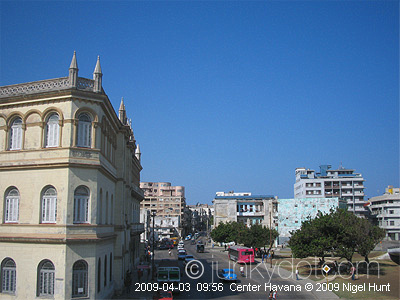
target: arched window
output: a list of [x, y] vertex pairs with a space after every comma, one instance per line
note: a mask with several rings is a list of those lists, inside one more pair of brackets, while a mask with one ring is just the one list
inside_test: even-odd
[[98, 261], [98, 265], [97, 284], [98, 286], [97, 291], [100, 292], [101, 290], [101, 260], [99, 257]]
[[73, 266], [72, 287], [72, 298], [83, 297], [87, 297], [88, 295], [88, 266], [85, 260], [78, 260], [80, 261], [75, 262]]
[[46, 189], [42, 195], [42, 212], [41, 216], [42, 220], [42, 223], [56, 223], [57, 205], [57, 194], [56, 190], [52, 187], [50, 187]]
[[20, 150], [22, 147], [22, 120], [20, 117], [16, 117], [11, 124], [10, 134], [9, 143], [9, 149], [12, 150]]
[[10, 258], [5, 258], [2, 263], [1, 266], [1, 281], [2, 283], [1, 288], [1, 292], [4, 293], [9, 293], [14, 294], [16, 290], [16, 265], [14, 261]]
[[45, 146], [48, 147], [55, 147], [59, 146], [59, 118], [58, 114], [54, 113], [52, 114], [51, 114], [47, 120], [46, 126], [46, 130], [45, 134], [46, 134]]
[[105, 255], [104, 268], [104, 286], [108, 285], [107, 284], [107, 255]]
[[19, 206], [20, 196], [18, 191], [15, 187], [7, 193], [5, 201], [5, 222], [7, 223], [11, 222], [12, 223], [18, 222], [19, 216]]
[[55, 274], [55, 270], [54, 266], [52, 262], [48, 260], [44, 260], [39, 264], [38, 269], [38, 283], [37, 296], [45, 296], [54, 295], [54, 286]]
[[89, 217], [88, 219], [89, 213], [89, 191], [86, 187], [82, 186], [80, 186], [75, 190], [74, 197], [74, 223], [88, 223], [89, 221]]
[[91, 146], [91, 137], [92, 121], [90, 117], [87, 113], [83, 113], [79, 115], [78, 119], [77, 140], [77, 146], [79, 147], [83, 147], [90, 148]]

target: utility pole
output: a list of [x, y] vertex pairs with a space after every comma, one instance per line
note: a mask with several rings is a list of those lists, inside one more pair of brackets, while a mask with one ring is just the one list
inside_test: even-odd
[[[269, 240], [270, 244], [270, 248], [272, 248], [272, 223], [271, 225], [272, 221], [272, 213], [270, 209], [270, 212], [270, 236]], [[272, 256], [271, 252], [273, 251], [270, 251], [270, 266], [272, 269]]]
[[155, 246], [155, 219], [156, 213], [154, 212], [152, 213], [153, 221], [153, 227], [152, 244], [152, 276], [152, 281], [154, 280], [155, 266], [154, 266]]

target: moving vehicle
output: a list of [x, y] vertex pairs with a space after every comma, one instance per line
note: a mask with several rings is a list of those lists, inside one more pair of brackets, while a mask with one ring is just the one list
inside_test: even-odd
[[238, 279], [237, 280], [237, 275], [233, 269], [219, 269], [218, 272], [218, 277], [220, 280], [227, 281], [235, 281], [235, 283]]
[[184, 260], [184, 264], [187, 264], [191, 261], [195, 259], [192, 255], [186, 255], [186, 256]]
[[160, 261], [159, 266], [157, 270], [157, 281], [161, 287], [163, 283], [173, 284], [174, 289], [173, 292], [179, 292], [179, 285], [181, 277], [181, 274], [178, 262], [177, 260], [164, 259]]
[[231, 246], [228, 251], [228, 258], [239, 263], [254, 263], [254, 249], [241, 246]]
[[179, 240], [179, 237], [171, 237], [170, 240], [172, 241], [173, 245], [177, 245]]
[[185, 250], [178, 250], [178, 260], [184, 260], [186, 258], [186, 254], [187, 254]]
[[197, 244], [196, 249], [198, 253], [204, 253], [204, 248], [205, 250], [204, 244]]
[[155, 296], [154, 295], [153, 300], [173, 300], [173, 296], [171, 291], [161, 291], [159, 290]]

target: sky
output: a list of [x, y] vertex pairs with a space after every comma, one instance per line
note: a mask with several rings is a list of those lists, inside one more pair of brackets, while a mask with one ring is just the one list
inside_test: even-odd
[[302, 167], [318, 170], [320, 165], [329, 164], [334, 168], [343, 167], [353, 169], [364, 176], [366, 198], [381, 195], [388, 185], [399, 186], [399, 1], [0, 1], [0, 86], [68, 76], [68, 70], [74, 50], [76, 51], [80, 77], [91, 78], [99, 54], [103, 75], [103, 87], [117, 112], [122, 96], [142, 155], [141, 181], [166, 182], [185, 187], [187, 204], [211, 203], [217, 191], [248, 192], [285, 198], [294, 198], [295, 168]]

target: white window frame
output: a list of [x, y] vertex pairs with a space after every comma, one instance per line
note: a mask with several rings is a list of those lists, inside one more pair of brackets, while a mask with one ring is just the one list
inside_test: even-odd
[[10, 142], [9, 149], [12, 150], [21, 150], [22, 146], [22, 120], [19, 116], [18, 118], [15, 118], [11, 124], [10, 131], [10, 135], [9, 144]]
[[14, 261], [10, 258], [7, 258], [3, 261], [1, 270], [2, 274], [1, 273], [2, 281], [1, 291], [2, 293], [15, 294], [16, 288], [16, 265]]
[[5, 201], [5, 215], [4, 217], [5, 223], [14, 223], [18, 222], [19, 218], [19, 208], [20, 196], [19, 192], [16, 188], [12, 188], [7, 194]]
[[[89, 197], [90, 195], [89, 190], [85, 187], [81, 186], [76, 189], [74, 195], [74, 218], [73, 222], [76, 223], [89, 223]], [[84, 188], [86, 190], [85, 194], [79, 191], [83, 191]]]
[[45, 191], [42, 196], [42, 223], [56, 223], [57, 209], [57, 193], [55, 189], [56, 188], [50, 187], [45, 190]]
[[55, 271], [54, 264], [48, 260], [40, 263], [39, 276], [38, 296], [49, 296], [54, 295], [54, 291], [55, 287], [54, 285], [55, 281]]
[[59, 145], [59, 117], [57, 113], [52, 113], [47, 120], [46, 127], [46, 147], [58, 147]]
[[90, 117], [87, 113], [83, 113], [78, 116], [77, 136], [77, 145], [78, 147], [91, 148], [91, 139], [92, 121]]

